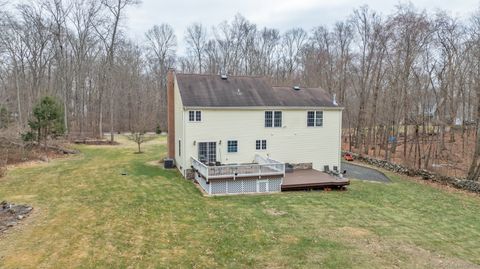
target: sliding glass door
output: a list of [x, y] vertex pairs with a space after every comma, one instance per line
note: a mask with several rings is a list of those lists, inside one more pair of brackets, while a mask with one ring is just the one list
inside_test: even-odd
[[217, 159], [216, 158], [216, 142], [199, 142], [198, 145], [198, 158], [201, 162], [208, 163], [215, 163]]

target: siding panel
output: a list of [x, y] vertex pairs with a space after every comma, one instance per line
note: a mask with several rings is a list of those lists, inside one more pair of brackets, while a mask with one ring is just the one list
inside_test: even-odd
[[[264, 156], [268, 155], [272, 158], [283, 162], [298, 163], [313, 163], [313, 169], [323, 170], [324, 165], [340, 167], [341, 118], [342, 110], [323, 110], [323, 127], [307, 127], [307, 110], [283, 110], [282, 128], [264, 128], [264, 110], [202, 110], [202, 122], [198, 123], [185, 122], [184, 152], [185, 157], [197, 157], [198, 148], [198, 142], [217, 142], [217, 159], [223, 163], [248, 163], [254, 161], [255, 152]], [[238, 153], [227, 153], [227, 140], [238, 140]], [[254, 142], [258, 139], [267, 139], [267, 150], [256, 151]], [[186, 159], [188, 166], [190, 161]]]

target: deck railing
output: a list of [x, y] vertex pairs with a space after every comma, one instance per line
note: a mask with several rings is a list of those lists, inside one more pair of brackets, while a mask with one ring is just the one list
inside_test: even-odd
[[259, 176], [263, 176], [285, 174], [285, 164], [269, 158], [266, 159], [258, 155], [254, 157], [256, 163], [249, 164], [231, 165], [227, 164], [218, 166], [208, 166], [201, 162], [195, 158], [191, 157], [193, 168], [206, 178], [207, 180], [213, 178], [226, 178], [230, 177], [234, 178], [238, 177]]
[[203, 163], [196, 159], [192, 157], [191, 156], [191, 160], [193, 168], [201, 174], [206, 178], [208, 178], [208, 166], [207, 166]]

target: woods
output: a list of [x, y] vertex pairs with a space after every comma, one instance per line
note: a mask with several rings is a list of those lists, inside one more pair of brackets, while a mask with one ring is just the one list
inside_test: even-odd
[[[476, 142], [480, 115], [480, 9], [467, 18], [454, 17], [443, 11], [422, 11], [407, 3], [397, 6], [391, 14], [383, 15], [366, 6], [356, 8], [344, 20], [308, 29], [293, 27], [285, 31], [254, 24], [240, 14], [215, 26], [193, 23], [182, 32], [177, 32], [167, 23], [152, 26], [141, 40], [131, 40], [122, 22], [128, 14], [128, 8], [142, 3], [131, 0], [41, 0], [29, 5], [17, 5], [12, 8], [0, 4], [0, 103], [2, 126], [6, 124], [23, 132], [32, 116], [34, 106], [43, 96], [53, 96], [62, 101], [66, 135], [70, 137], [98, 137], [106, 131], [111, 133], [125, 131], [141, 132], [166, 129], [166, 71], [173, 66], [178, 72], [265, 76], [275, 85], [298, 85], [324, 88], [345, 107], [343, 120], [345, 149], [389, 160], [405, 162], [416, 168], [429, 168], [445, 165], [447, 171], [459, 166], [475, 180], [480, 174], [480, 142]], [[185, 44], [185, 53], [177, 55], [178, 43]]]

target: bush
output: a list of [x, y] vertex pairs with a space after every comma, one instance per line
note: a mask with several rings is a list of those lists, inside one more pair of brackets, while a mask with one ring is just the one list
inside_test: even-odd
[[30, 142], [35, 141], [37, 140], [37, 136], [36, 133], [32, 132], [33, 131], [29, 131], [25, 133], [22, 133], [21, 135], [21, 139], [26, 142]]
[[0, 164], [0, 178], [6, 176], [7, 172], [7, 170], [6, 166], [4, 166]]
[[160, 135], [162, 132], [161, 127], [160, 129], [160, 125], [157, 125], [155, 131], [156, 134]]
[[2, 106], [0, 106], [0, 129], [7, 128], [10, 122], [10, 116], [8, 111], [6, 107]]
[[0, 178], [6, 175], [7, 171], [8, 158], [9, 156], [8, 148], [6, 145], [2, 145], [1, 140], [0, 142]]

